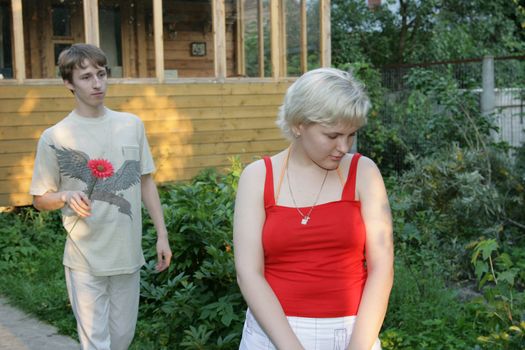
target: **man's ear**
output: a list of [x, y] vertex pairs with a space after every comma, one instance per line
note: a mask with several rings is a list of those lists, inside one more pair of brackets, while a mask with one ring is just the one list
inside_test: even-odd
[[73, 84], [68, 80], [64, 79], [63, 81], [65, 86], [74, 94], [75, 92], [75, 88]]

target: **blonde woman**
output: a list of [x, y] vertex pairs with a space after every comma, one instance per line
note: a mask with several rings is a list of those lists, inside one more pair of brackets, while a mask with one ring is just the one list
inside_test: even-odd
[[246, 350], [273, 349], [291, 350], [300, 349], [312, 350], [337, 349], [362, 350], [381, 349], [378, 336], [386, 311], [393, 280], [393, 243], [391, 214], [385, 187], [380, 173], [373, 161], [359, 154], [348, 153], [358, 130], [365, 125], [370, 102], [362, 86], [350, 73], [330, 68], [321, 68], [306, 73], [290, 86], [280, 109], [277, 123], [291, 143], [288, 148], [275, 155], [254, 162], [246, 167], [239, 181], [234, 220], [235, 260], [239, 286], [248, 306], [240, 349]]

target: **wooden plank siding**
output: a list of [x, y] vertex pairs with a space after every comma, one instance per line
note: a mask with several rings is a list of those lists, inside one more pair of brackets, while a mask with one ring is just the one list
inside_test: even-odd
[[[276, 115], [289, 82], [255, 82], [193, 83], [170, 84], [122, 84], [110, 86], [106, 100], [108, 108], [135, 113], [143, 120], [157, 168], [154, 177], [158, 183], [189, 180], [204, 168], [213, 167], [223, 170], [230, 165], [229, 157], [238, 156], [245, 163], [265, 154], [273, 154], [287, 145], [275, 123]], [[43, 130], [62, 119], [74, 108], [74, 97], [59, 83], [52, 85], [0, 85], [0, 206], [18, 206], [31, 204], [31, 197], [28, 193], [30, 184], [37, 141]]]

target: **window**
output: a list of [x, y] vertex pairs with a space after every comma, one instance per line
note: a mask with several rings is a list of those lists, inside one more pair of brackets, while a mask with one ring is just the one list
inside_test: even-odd
[[[320, 66], [320, 25], [319, 10], [320, 4], [319, 0], [286, 0], [286, 9], [285, 16], [286, 30], [287, 76], [299, 76], [304, 72]], [[306, 33], [305, 42], [302, 43], [301, 32], [304, 28]], [[306, 24], [301, 17], [301, 13], [304, 8]]]
[[52, 5], [52, 15], [53, 37], [71, 37], [71, 8], [67, 6], [63, 5]]
[[58, 58], [61, 52], [71, 46], [71, 44], [67, 43], [68, 44], [55, 43], [54, 45], [54, 49], [55, 65], [58, 65]]
[[27, 0], [22, 0], [24, 42], [26, 57], [25, 56], [26, 68], [26, 76], [33, 79], [44, 78], [59, 78], [57, 63], [60, 52], [64, 49], [76, 42], [85, 42], [84, 33], [83, 2], [80, 0], [41, 0], [37, 1]]
[[100, 47], [105, 53], [108, 59], [108, 64], [109, 76], [113, 78], [119, 78], [123, 77], [122, 57], [121, 20], [121, 10], [118, 1], [104, 0], [99, 0], [99, 29]]
[[306, 0], [307, 18], [307, 65], [308, 63], [307, 70], [311, 70], [320, 67], [320, 4], [319, 0]]
[[301, 0], [284, 0], [285, 8], [285, 14], [284, 18], [286, 34], [285, 38], [286, 42], [285, 46], [286, 50], [287, 68], [286, 75], [291, 76], [297, 76], [301, 75], [301, 37]]
[[[171, 1], [163, 1], [164, 65], [166, 78], [203, 77], [214, 77], [214, 41], [213, 30], [212, 9], [210, 0], [197, 0], [193, 1], [181, 0], [173, 0]], [[154, 56], [152, 55], [152, 62], [151, 70], [153, 70]], [[151, 49], [154, 53], [153, 43]]]
[[270, 21], [268, 0], [243, 0], [243, 20], [244, 58], [245, 70], [244, 75], [250, 77], [267, 77], [271, 76], [270, 37]]
[[8, 2], [0, 2], [0, 79], [13, 79], [12, 51], [11, 38], [11, 14], [10, 7]]
[[100, 46], [108, 56], [111, 77], [138, 78], [149, 78], [155, 76], [155, 54], [153, 24], [153, 10], [152, 6], [153, 0], [139, 0], [128, 2], [117, 0], [100, 0], [99, 5], [99, 26]]
[[242, 15], [242, 7], [243, 3], [242, 0], [225, 0], [225, 29], [226, 51], [226, 76], [233, 77], [245, 76], [244, 56], [244, 52], [242, 48], [242, 42], [244, 41], [243, 34], [243, 24], [244, 18]]

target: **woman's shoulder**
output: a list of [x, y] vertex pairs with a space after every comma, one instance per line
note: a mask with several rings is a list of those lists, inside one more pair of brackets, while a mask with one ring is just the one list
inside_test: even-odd
[[[377, 169], [377, 165], [376, 164], [373, 160], [366, 156], [362, 154], [359, 154], [360, 158], [359, 159], [359, 167], [361, 167], [365, 169], [373, 169], [373, 168]], [[357, 152], [356, 154], [352, 154], [352, 157], [357, 156]]]
[[266, 171], [266, 166], [264, 158], [270, 158], [271, 166], [274, 173], [277, 169], [281, 167], [286, 154], [285, 150], [281, 152], [271, 156], [265, 156], [248, 164], [243, 170], [243, 174], [245, 174], [248, 176], [265, 175]]
[[340, 170], [344, 173], [348, 172], [352, 163], [355, 157], [358, 157], [357, 170], [358, 172], [369, 171], [377, 167], [373, 160], [359, 153], [347, 153], [342, 159], [339, 166]]
[[242, 198], [246, 196], [253, 198], [257, 198], [262, 195], [263, 190], [265, 181], [266, 171], [264, 162], [263, 158], [250, 163], [244, 167], [239, 179], [237, 191], [237, 197]]
[[246, 177], [247, 176], [253, 176], [265, 170], [265, 166], [263, 158], [262, 158], [252, 162], [245, 166], [242, 172], [242, 176]]
[[369, 184], [374, 182], [378, 180], [382, 181], [382, 176], [378, 167], [375, 162], [371, 159], [365, 156], [361, 155], [359, 159], [357, 170], [357, 187], [359, 188], [360, 186]]

